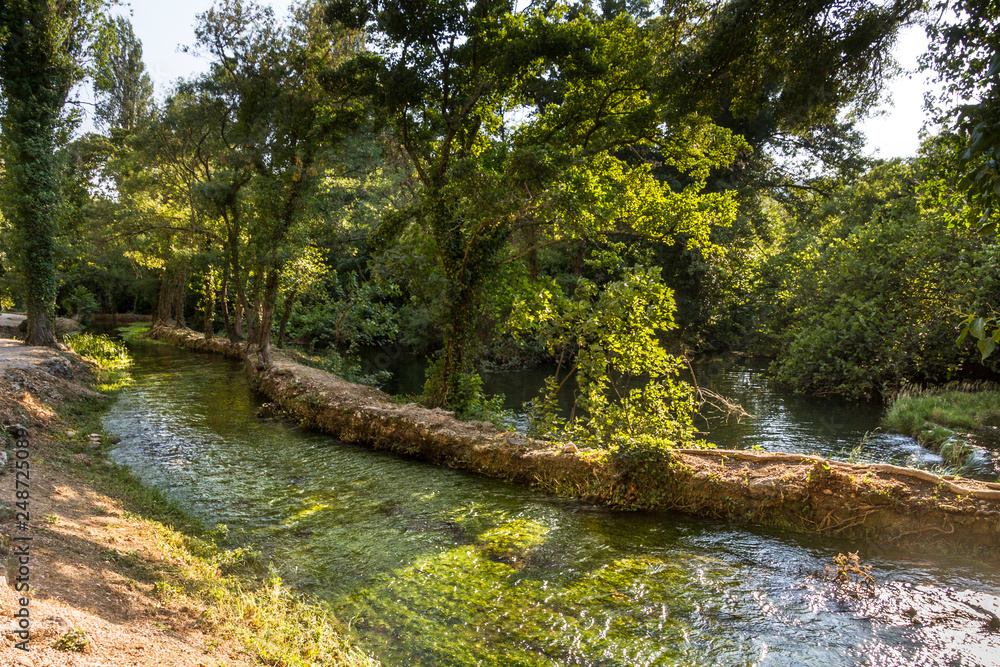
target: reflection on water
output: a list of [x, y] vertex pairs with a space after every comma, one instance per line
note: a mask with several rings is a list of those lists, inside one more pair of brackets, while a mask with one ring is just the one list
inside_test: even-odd
[[[793, 536], [664, 514], [620, 513], [538, 494], [494, 480], [355, 447], [285, 424], [256, 419], [257, 400], [248, 389], [238, 366], [223, 359], [181, 351], [165, 345], [136, 345], [135, 385], [124, 392], [105, 420], [105, 428], [122, 439], [112, 456], [209, 524], [226, 523], [234, 543], [256, 543], [280, 566], [287, 582], [330, 600], [358, 633], [357, 641], [391, 665], [994, 665], [1000, 652], [1000, 638], [993, 623], [1000, 606], [1000, 569], [972, 558], [939, 559], [817, 537]], [[858, 550], [882, 586], [874, 598], [831, 584], [822, 574], [837, 553]], [[793, 414], [795, 404], [778, 401], [779, 408]]]

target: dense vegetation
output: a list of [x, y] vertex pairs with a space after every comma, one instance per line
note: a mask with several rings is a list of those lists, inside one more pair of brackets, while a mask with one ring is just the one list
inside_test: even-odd
[[[197, 49], [211, 61], [206, 72], [178, 83], [157, 103], [131, 26], [96, 0], [7, 4], [0, 11], [0, 82], [3, 86], [3, 305], [27, 308], [29, 343], [54, 344], [52, 317], [129, 311], [241, 342], [265, 364], [274, 345], [297, 344], [318, 365], [362, 377], [350, 358], [362, 347], [398, 343], [432, 359], [422, 401], [471, 416], [490, 412], [477, 370], [554, 361], [560, 368], [535, 404], [536, 428], [623, 448], [690, 442], [698, 394], [678, 376], [685, 355], [729, 349], [774, 356], [774, 376], [803, 392], [865, 397], [885, 395], [908, 383], [938, 383], [993, 373], [1000, 331], [994, 309], [1000, 298], [997, 245], [998, 58], [995, 3], [844, 0], [779, 3], [760, 0], [512, 3], [494, 0], [430, 3], [413, 0], [309, 0], [295, 6], [286, 21], [251, 1], [221, 0], [197, 18]], [[889, 162], [866, 160], [855, 124], [876, 105], [894, 65], [889, 54], [901, 27], [923, 21], [934, 41], [925, 63], [950, 85], [950, 97], [932, 101], [940, 124], [917, 157]], [[98, 133], [78, 134], [79, 116], [65, 104], [72, 86], [88, 77], [95, 89]], [[557, 389], [575, 382], [577, 401], [568, 417], [558, 409]]]

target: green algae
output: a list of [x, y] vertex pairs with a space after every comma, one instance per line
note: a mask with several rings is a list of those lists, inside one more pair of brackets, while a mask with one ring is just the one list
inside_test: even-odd
[[485, 667], [533, 667], [557, 665], [643, 666], [664, 665], [754, 664], [754, 644], [724, 638], [723, 623], [726, 589], [739, 584], [734, 569], [720, 562], [699, 556], [675, 556], [668, 560], [649, 556], [617, 559], [585, 573], [550, 580], [508, 562], [494, 558], [498, 550], [509, 558], [521, 558], [544, 541], [547, 527], [519, 518], [485, 532], [470, 545], [427, 556], [378, 580], [375, 584], [352, 598], [353, 626], [363, 642], [388, 665], [479, 665]]
[[485, 554], [495, 559], [511, 564], [521, 561], [536, 547], [543, 543], [545, 534], [550, 529], [534, 521], [519, 519], [485, 532], [477, 538], [476, 543]]

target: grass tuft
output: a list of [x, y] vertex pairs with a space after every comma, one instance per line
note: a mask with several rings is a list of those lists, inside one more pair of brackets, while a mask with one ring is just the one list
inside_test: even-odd
[[917, 439], [923, 445], [938, 451], [949, 465], [961, 467], [975, 451], [963, 432], [973, 431], [987, 426], [1000, 424], [1000, 392], [995, 385], [983, 383], [952, 383], [943, 387], [931, 388], [907, 388], [898, 393], [882, 421], [885, 425]]

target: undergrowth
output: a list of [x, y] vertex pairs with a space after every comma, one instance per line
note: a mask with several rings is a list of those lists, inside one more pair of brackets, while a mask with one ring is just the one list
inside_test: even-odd
[[375, 387], [380, 387], [388, 382], [392, 377], [392, 373], [387, 370], [375, 370], [371, 372], [365, 372], [361, 362], [356, 359], [333, 350], [328, 350], [320, 355], [309, 355], [297, 350], [288, 349], [284, 351], [297, 362], [333, 374], [348, 382]]
[[132, 359], [124, 343], [114, 341], [104, 334], [80, 333], [65, 337], [65, 342], [78, 354], [95, 362], [97, 366], [97, 390], [104, 392], [114, 391], [129, 385], [132, 381], [129, 372]]

